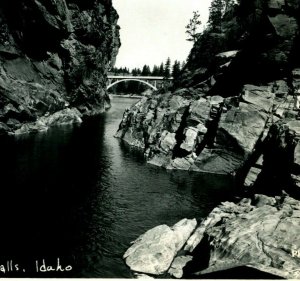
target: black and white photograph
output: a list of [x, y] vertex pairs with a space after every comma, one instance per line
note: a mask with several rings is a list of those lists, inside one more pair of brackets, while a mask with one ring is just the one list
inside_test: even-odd
[[0, 0], [0, 278], [193, 279], [300, 279], [300, 0]]

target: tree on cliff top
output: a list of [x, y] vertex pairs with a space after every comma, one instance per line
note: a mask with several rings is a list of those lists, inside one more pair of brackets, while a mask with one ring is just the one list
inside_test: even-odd
[[171, 61], [169, 57], [168, 57], [164, 67], [164, 78], [169, 78], [171, 74], [170, 71], [171, 73], [170, 69], [171, 65]]
[[164, 74], [164, 63], [162, 62], [159, 68], [159, 76], [163, 76]]
[[215, 31], [221, 31], [222, 27], [222, 19], [225, 14], [237, 3], [240, 1], [238, 0], [212, 0], [211, 5], [209, 9], [209, 16], [208, 23], [212, 30]]
[[160, 71], [158, 66], [156, 65], [154, 65], [153, 68], [151, 75], [154, 76], [159, 76], [160, 75]]
[[209, 16], [208, 23], [210, 27], [211, 27], [213, 31], [220, 31], [221, 29], [221, 25], [223, 13], [224, 5], [225, 4], [223, 0], [213, 0], [209, 9]]
[[148, 65], [144, 65], [142, 70], [142, 74], [141, 72], [142, 76], [149, 76], [151, 73], [150, 67]]
[[196, 42], [197, 39], [199, 34], [199, 28], [202, 23], [201, 22], [199, 18], [200, 18], [200, 15], [198, 11], [194, 11], [193, 13], [193, 17], [191, 18], [189, 24], [184, 28], [186, 28], [186, 32], [188, 35], [187, 41], [191, 41]]
[[180, 62], [176, 60], [175, 61], [172, 67], [172, 75], [174, 79], [177, 79], [179, 76], [181, 70], [180, 66]]

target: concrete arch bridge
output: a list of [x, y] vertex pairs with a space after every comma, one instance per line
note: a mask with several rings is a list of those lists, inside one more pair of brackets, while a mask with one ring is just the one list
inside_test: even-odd
[[162, 76], [120, 76], [108, 75], [108, 83], [107, 90], [119, 83], [129, 81], [134, 81], [139, 82], [145, 84], [154, 90], [158, 90], [160, 88], [165, 85], [170, 85], [173, 79], [174, 78], [165, 78]]

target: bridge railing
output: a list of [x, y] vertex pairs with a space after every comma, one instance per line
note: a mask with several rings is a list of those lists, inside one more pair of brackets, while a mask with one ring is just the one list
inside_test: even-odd
[[167, 78], [166, 78], [162, 76], [137, 76], [129, 75], [131, 76], [126, 75], [122, 76], [108, 75], [107, 78], [110, 79], [128, 79], [132, 78], [144, 80], [173, 80], [173, 77]]

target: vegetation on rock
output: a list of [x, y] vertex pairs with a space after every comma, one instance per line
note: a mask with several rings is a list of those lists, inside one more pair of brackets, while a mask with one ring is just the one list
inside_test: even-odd
[[191, 18], [189, 23], [186, 27], [186, 32], [188, 35], [188, 36], [187, 40], [190, 41], [196, 42], [198, 38], [199, 33], [198, 30], [201, 25], [202, 24], [200, 19], [200, 15], [198, 11], [194, 11], [193, 13], [193, 17]]

